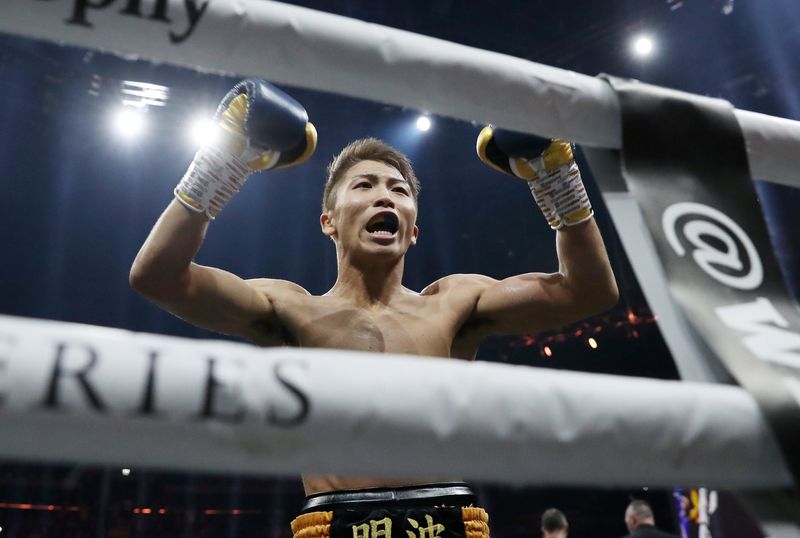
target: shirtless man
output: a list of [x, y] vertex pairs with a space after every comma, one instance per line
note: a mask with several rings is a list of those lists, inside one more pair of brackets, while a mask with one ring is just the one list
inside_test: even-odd
[[[317, 297], [293, 282], [271, 279], [244, 280], [225, 271], [192, 262], [203, 241], [207, 226], [253, 171], [299, 164], [313, 152], [317, 135], [300, 103], [263, 81], [243, 81], [221, 102], [216, 119], [222, 139], [200, 150], [176, 190], [176, 197], [158, 220], [134, 262], [130, 277], [132, 286], [160, 306], [191, 323], [221, 333], [241, 336], [263, 346], [291, 345], [473, 359], [483, 337], [495, 334], [528, 334], [567, 324], [610, 308], [618, 300], [615, 281], [568, 143], [553, 143], [544, 155], [505, 155], [502, 144], [513, 150], [530, 145], [531, 138], [485, 128], [477, 146], [481, 158], [493, 168], [531, 181], [530, 186], [549, 223], [555, 229], [560, 268], [556, 274], [527, 273], [499, 281], [483, 275], [457, 274], [444, 277], [417, 293], [402, 285], [405, 252], [416, 243], [419, 232], [416, 223], [419, 185], [407, 157], [374, 138], [358, 141], [346, 147], [330, 165], [320, 220], [321, 230], [337, 245], [338, 277], [330, 291]], [[394, 502], [402, 498], [411, 499], [411, 504], [468, 506], [473, 500], [467, 487], [459, 484], [420, 487], [420, 479], [401, 482], [361, 477], [305, 476], [303, 482], [309, 500], [304, 511], [314, 516], [296, 527], [295, 532], [332, 519], [328, 510], [363, 501], [358, 492], [370, 487], [371, 498]], [[349, 538], [376, 538], [359, 532], [370, 519], [368, 513], [350, 521], [350, 527], [340, 521], [331, 528], [344, 528]]]

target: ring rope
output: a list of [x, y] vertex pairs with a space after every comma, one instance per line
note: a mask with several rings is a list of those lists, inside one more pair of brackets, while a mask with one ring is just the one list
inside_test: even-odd
[[502, 364], [318, 349], [264, 348], [217, 340], [192, 340], [68, 323], [0, 316], [0, 458], [262, 474], [293, 474], [299, 472], [416, 476], [449, 474], [474, 479], [533, 484], [689, 486], [701, 483], [710, 487], [747, 489], [791, 486], [792, 480], [753, 398], [738, 387], [560, 371]]
[[[259, 76], [276, 83], [282, 83], [431, 111], [442, 115], [570, 140], [588, 146], [619, 149], [622, 144], [619, 105], [611, 87], [600, 79], [514, 57], [305, 8], [263, 0], [234, 0], [226, 2], [188, 2], [173, 0], [121, 10], [112, 2], [59, 1], [5, 0], [0, 3], [0, 31], [213, 72]], [[800, 144], [800, 122], [744, 111], [734, 111], [746, 138], [751, 177], [800, 187], [796, 155]]]

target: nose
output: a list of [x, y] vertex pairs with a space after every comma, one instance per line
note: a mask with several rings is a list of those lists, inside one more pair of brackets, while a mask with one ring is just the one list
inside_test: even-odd
[[395, 208], [395, 204], [391, 198], [387, 188], [381, 188], [378, 196], [374, 203], [374, 207], [378, 207]]

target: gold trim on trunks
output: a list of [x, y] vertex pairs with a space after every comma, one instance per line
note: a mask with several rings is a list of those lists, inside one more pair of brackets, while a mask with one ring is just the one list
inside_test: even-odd
[[325, 511], [323, 512], [313, 512], [300, 515], [291, 522], [291, 529], [295, 538], [330, 538], [330, 524], [333, 518], [333, 511]]

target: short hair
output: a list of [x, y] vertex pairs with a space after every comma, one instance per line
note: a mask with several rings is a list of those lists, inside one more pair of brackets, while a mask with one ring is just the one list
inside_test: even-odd
[[544, 531], [553, 532], [567, 528], [568, 524], [566, 517], [561, 511], [555, 508], [549, 508], [542, 513], [541, 520], [541, 526]]
[[398, 171], [408, 184], [416, 204], [420, 189], [420, 184], [413, 170], [411, 162], [407, 156], [377, 138], [365, 138], [350, 143], [331, 161], [327, 168], [327, 177], [324, 189], [322, 204], [322, 210], [325, 211], [332, 208], [335, 203], [335, 186], [348, 170], [361, 161], [371, 160], [381, 162], [393, 167]]
[[635, 499], [630, 502], [626, 511], [626, 512], [640, 518], [655, 518], [651, 507], [646, 501], [639, 499]]

